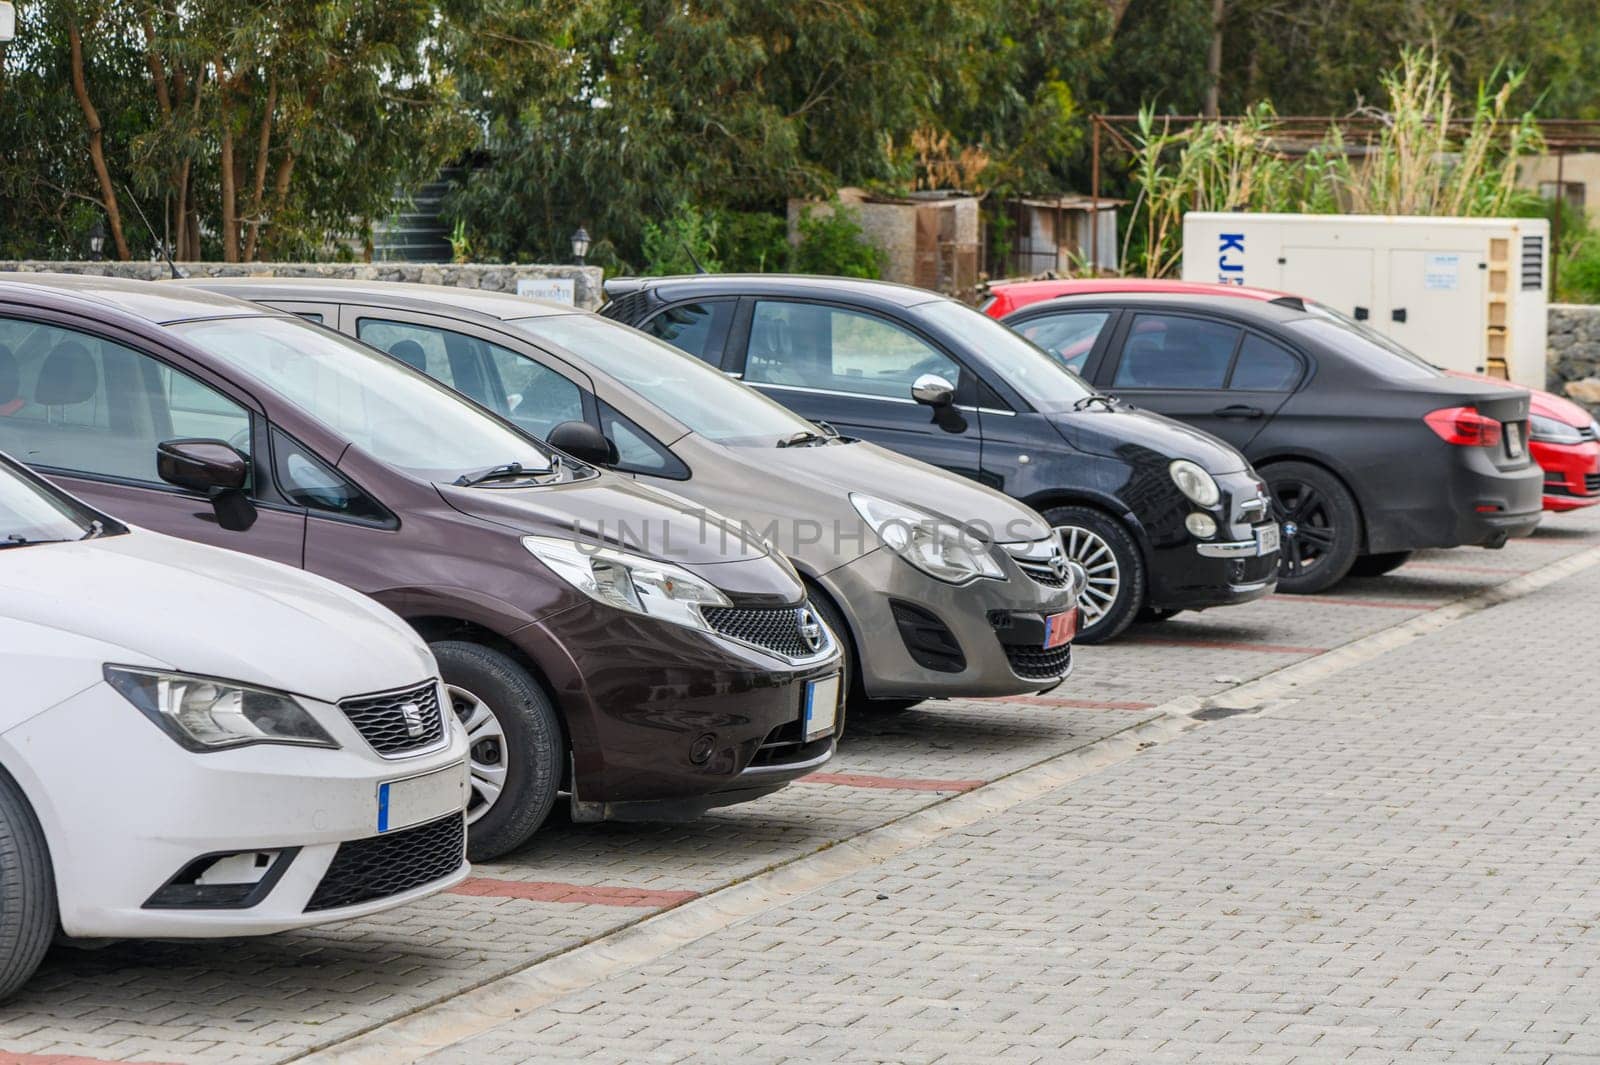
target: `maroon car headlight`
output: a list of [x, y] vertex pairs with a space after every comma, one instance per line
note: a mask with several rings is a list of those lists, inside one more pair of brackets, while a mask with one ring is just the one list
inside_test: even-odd
[[602, 603], [615, 608], [706, 631], [713, 631], [700, 612], [702, 607], [726, 607], [734, 605], [720, 589], [679, 566], [612, 548], [552, 537], [525, 536], [523, 545], [552, 571], [581, 592]]

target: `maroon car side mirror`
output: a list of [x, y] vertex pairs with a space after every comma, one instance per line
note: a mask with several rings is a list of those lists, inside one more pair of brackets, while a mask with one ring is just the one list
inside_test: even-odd
[[167, 483], [206, 495], [212, 503], [219, 526], [230, 531], [245, 531], [253, 525], [257, 514], [245, 491], [249, 473], [249, 460], [226, 442], [214, 439], [178, 438], [157, 444], [157, 474]]

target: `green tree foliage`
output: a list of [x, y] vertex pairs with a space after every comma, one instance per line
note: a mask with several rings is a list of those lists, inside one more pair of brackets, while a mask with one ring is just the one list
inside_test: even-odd
[[838, 206], [829, 211], [821, 212], [808, 208], [802, 210], [797, 226], [799, 241], [794, 250], [791, 268], [797, 272], [869, 279], [881, 278], [888, 257], [881, 249], [867, 241], [853, 211], [847, 207]]

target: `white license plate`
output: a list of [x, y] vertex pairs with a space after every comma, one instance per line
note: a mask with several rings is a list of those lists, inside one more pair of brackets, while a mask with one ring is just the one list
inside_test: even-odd
[[832, 733], [835, 729], [840, 693], [840, 675], [835, 675], [806, 683], [803, 710], [803, 729], [805, 741], [809, 742]]
[[1256, 552], [1258, 557], [1263, 556], [1279, 551], [1281, 542], [1280, 526], [1274, 523], [1256, 528]]
[[1521, 424], [1516, 422], [1505, 423], [1505, 436], [1508, 456], [1514, 459], [1523, 457], [1524, 451], [1524, 445]]
[[377, 832], [382, 833], [414, 826], [464, 809], [467, 801], [467, 774], [464, 764], [458, 764], [425, 774], [379, 784], [377, 794]]

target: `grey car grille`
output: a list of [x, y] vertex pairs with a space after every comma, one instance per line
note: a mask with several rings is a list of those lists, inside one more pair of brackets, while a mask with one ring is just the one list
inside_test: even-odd
[[340, 701], [339, 707], [373, 749], [381, 755], [396, 755], [434, 747], [443, 740], [444, 728], [436, 683], [431, 681], [409, 689]]
[[821, 625], [808, 606], [769, 609], [759, 608], [716, 607], [702, 608], [702, 615], [715, 631], [731, 639], [767, 650], [791, 660], [807, 659], [821, 654], [827, 649], [828, 641], [824, 634], [814, 646], [806, 637], [807, 625]]
[[1070, 572], [1065, 565], [1065, 557], [1057, 540], [1001, 544], [1003, 548], [1022, 571], [1039, 584], [1052, 588], [1063, 588], [1070, 582]]

